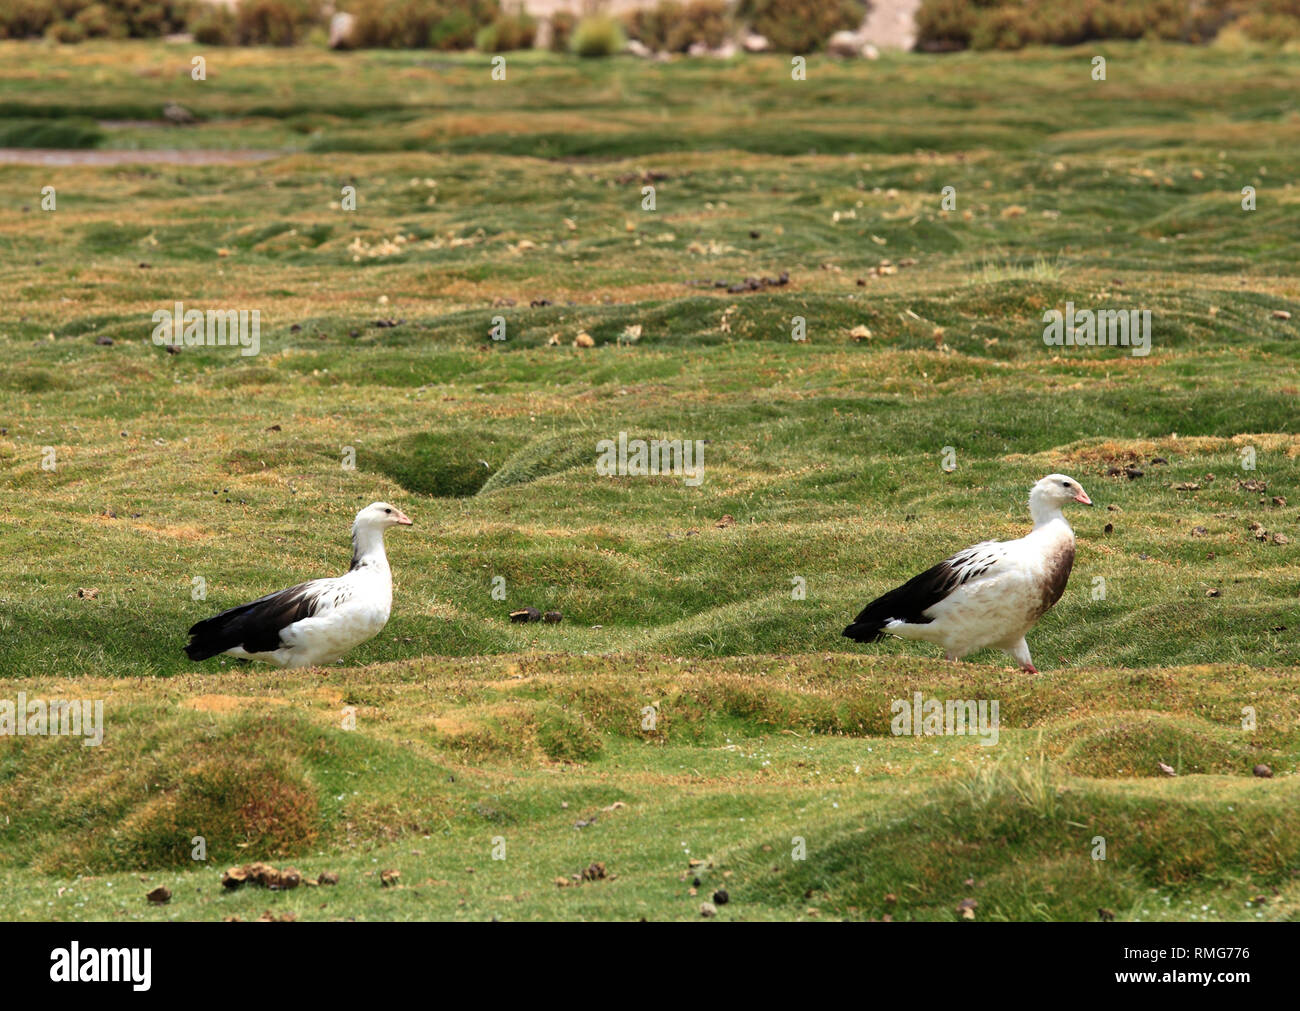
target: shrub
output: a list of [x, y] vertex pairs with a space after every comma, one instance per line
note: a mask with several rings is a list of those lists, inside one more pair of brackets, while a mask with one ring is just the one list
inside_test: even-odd
[[970, 47], [977, 49], [1012, 49], [1031, 44], [1075, 45], [1094, 40], [1140, 38], [1149, 36], [1198, 44], [1213, 39], [1225, 27], [1235, 22], [1247, 34], [1255, 24], [1258, 37], [1285, 38], [1300, 31], [1300, 0], [1125, 0], [980, 0], [974, 4], [956, 0], [924, 0], [917, 16], [918, 48], [936, 50]]
[[737, 16], [754, 30], [766, 37], [775, 50], [793, 53], [808, 53], [822, 48], [836, 31], [858, 29], [866, 12], [865, 0], [742, 0], [737, 9]]
[[724, 42], [730, 30], [727, 4], [721, 0], [698, 0], [685, 4], [672, 0], [663, 0], [656, 7], [639, 9], [629, 13], [624, 20], [628, 35], [656, 51], [687, 52], [694, 43], [701, 43], [715, 49]]
[[85, 30], [76, 21], [58, 21], [50, 25], [44, 33], [46, 38], [59, 43], [77, 43], [83, 41], [86, 36]]
[[583, 58], [605, 57], [617, 54], [623, 50], [626, 44], [626, 38], [620, 24], [613, 19], [605, 16], [591, 16], [583, 19], [577, 26], [573, 34], [571, 44], [572, 51]]
[[301, 41], [310, 27], [322, 20], [321, 0], [242, 0], [235, 15], [235, 33], [237, 41], [244, 45], [269, 44], [279, 46], [294, 45]]
[[576, 17], [569, 11], [557, 11], [550, 17], [551, 31], [551, 40], [550, 47], [551, 51], [560, 53], [569, 52], [573, 33], [576, 23]]
[[497, 0], [356, 0], [351, 10], [356, 18], [353, 35], [354, 44], [358, 47], [407, 48], [431, 48], [443, 50], [463, 50], [473, 48], [478, 31], [497, 20], [500, 12]]
[[969, 46], [977, 24], [977, 12], [963, 0], [924, 0], [916, 15], [917, 47], [929, 51], [963, 49]]
[[86, 37], [95, 38], [112, 37], [116, 34], [125, 35], [125, 28], [116, 26], [109, 10], [103, 3], [94, 3], [78, 12], [74, 20], [85, 32]]
[[44, 34], [59, 41], [78, 41], [86, 37], [154, 37], [184, 30], [195, 0], [36, 0], [6, 0], [0, 7], [0, 38], [34, 38]]
[[234, 10], [224, 5], [209, 5], [197, 14], [190, 27], [196, 42], [206, 45], [235, 45], [237, 40], [236, 19]]
[[477, 32], [475, 38], [475, 48], [482, 52], [503, 52], [531, 48], [537, 29], [537, 21], [525, 13], [514, 15], [503, 15]]

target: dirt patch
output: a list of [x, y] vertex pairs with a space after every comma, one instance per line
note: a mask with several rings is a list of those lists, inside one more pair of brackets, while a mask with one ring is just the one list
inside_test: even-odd
[[181, 526], [163, 527], [146, 524], [134, 524], [132, 528], [141, 533], [153, 535], [184, 542], [194, 542], [208, 540], [212, 535], [203, 529], [192, 526]]

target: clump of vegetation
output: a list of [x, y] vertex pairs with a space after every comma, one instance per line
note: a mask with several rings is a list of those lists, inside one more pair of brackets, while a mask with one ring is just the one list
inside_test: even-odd
[[91, 119], [60, 119], [56, 120], [6, 120], [0, 127], [0, 147], [83, 149], [98, 147], [104, 137], [103, 130]]
[[569, 51], [577, 19], [570, 11], [557, 11], [550, 17], [551, 35], [550, 49], [554, 52], [563, 53]]
[[641, 42], [653, 51], [687, 52], [693, 44], [700, 43], [715, 49], [724, 42], [731, 30], [727, 3], [722, 0], [695, 0], [686, 4], [673, 0], [662, 0], [656, 7], [638, 9], [629, 13], [624, 21], [628, 36]]
[[821, 49], [836, 31], [858, 29], [866, 12], [866, 4], [860, 0], [742, 0], [737, 9], [737, 16], [755, 31], [765, 36], [777, 51], [795, 53], [807, 53]]
[[500, 16], [490, 24], [480, 29], [475, 35], [475, 48], [482, 52], [504, 52], [531, 48], [537, 31], [537, 21], [524, 11], [517, 14]]
[[614, 55], [622, 51], [626, 44], [626, 37], [620, 24], [612, 18], [604, 16], [594, 16], [583, 19], [577, 26], [572, 37], [571, 48], [574, 53], [585, 58], [605, 57]]
[[236, 13], [232, 8], [219, 4], [206, 5], [197, 15], [189, 27], [197, 42], [206, 45], [234, 45], [237, 41]]
[[44, 36], [60, 42], [78, 42], [88, 38], [149, 38], [184, 31], [195, 9], [193, 0], [155, 0], [145, 3], [134, 0], [11, 0], [0, 7], [0, 38], [34, 38]]
[[1214, 39], [1223, 28], [1234, 23], [1247, 37], [1260, 41], [1300, 37], [1300, 0], [1264, 0], [1258, 3], [1241, 0], [1209, 0], [1199, 3], [1177, 0], [1030, 0], [1012, 2], [1001, 0], [974, 4], [959, 0], [924, 0], [917, 16], [918, 47], [933, 51], [957, 49], [1018, 49], [1031, 44], [1075, 45], [1094, 40], [1143, 38], [1149, 36], [1172, 41], [1201, 43]]
[[237, 42], [244, 45], [269, 44], [279, 46], [290, 46], [301, 42], [310, 28], [323, 20], [322, 0], [242, 0], [235, 16], [234, 34]]
[[498, 0], [473, 0], [458, 3], [451, 0], [358, 0], [352, 12], [356, 18], [353, 35], [353, 45], [364, 48], [432, 48], [442, 50], [465, 50], [473, 48], [478, 32], [496, 21], [500, 14]]

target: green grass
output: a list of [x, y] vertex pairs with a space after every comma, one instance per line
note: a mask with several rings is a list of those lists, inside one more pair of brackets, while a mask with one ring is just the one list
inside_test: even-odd
[[[693, 918], [718, 886], [732, 895], [720, 918], [958, 918], [957, 902], [974, 897], [978, 919], [1270, 919], [1300, 916], [1296, 803], [1300, 505], [1297, 193], [1289, 181], [1297, 133], [1290, 53], [1149, 45], [843, 63], [813, 58], [803, 83], [780, 57], [660, 64], [511, 53], [507, 82], [492, 82], [484, 58], [393, 52], [209, 50], [209, 81], [189, 80], [189, 46], [0, 44], [0, 131], [42, 122], [60, 147], [100, 130], [99, 148], [274, 151], [263, 164], [3, 166], [0, 434], [0, 696], [103, 698], [107, 737], [98, 749], [59, 739], [0, 738], [0, 915], [17, 918], [257, 917], [265, 908], [309, 918]], [[1028, 486], [1056, 469], [1080, 479], [1099, 507], [1071, 513], [1080, 544], [1067, 594], [1028, 637], [1042, 677], [1023, 677], [992, 651], [953, 667], [919, 643], [855, 647], [838, 634], [862, 603], [958, 547], [1024, 532]], [[346, 564], [351, 515], [383, 497], [416, 520], [388, 538], [397, 587], [390, 625], [338, 668], [291, 672], [183, 657], [184, 628], [215, 610]], [[1152, 310], [1153, 353], [1045, 347], [1042, 315], [1066, 304]], [[151, 313], [180, 299], [187, 307], [259, 309], [262, 353], [153, 346]], [[890, 734], [890, 703], [916, 693], [1000, 702], [1000, 743]], [[619, 435], [703, 441], [704, 480], [598, 476], [596, 442]], [[222, 892], [220, 871], [256, 859], [342, 874], [337, 888]], [[524, 605], [563, 611], [562, 624], [511, 625], [507, 612]], [[789, 284], [736, 294], [714, 285], [785, 273]], [[195, 111], [193, 127], [160, 124], [168, 100]], [[556, 886], [598, 860], [613, 879]], [[1107, 54], [1110, 81], [1089, 80], [1092, 49]], [[143, 901], [156, 883], [176, 893], [166, 908]], [[358, 210], [337, 207], [344, 185], [356, 186]], [[809, 341], [790, 340], [793, 316], [806, 318]], [[1241, 187], [1257, 188], [1258, 210], [1241, 210]], [[191, 860], [192, 836], [206, 838], [208, 862]], [[640, 208], [652, 172], [657, 210]]]

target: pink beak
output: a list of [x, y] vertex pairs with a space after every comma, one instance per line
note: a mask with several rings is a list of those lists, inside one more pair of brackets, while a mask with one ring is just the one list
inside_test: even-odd
[[407, 517], [404, 513], [399, 510], [395, 514], [395, 522], [399, 525], [413, 525], [411, 519]]
[[1092, 507], [1093, 502], [1081, 488], [1078, 495], [1073, 500]]

